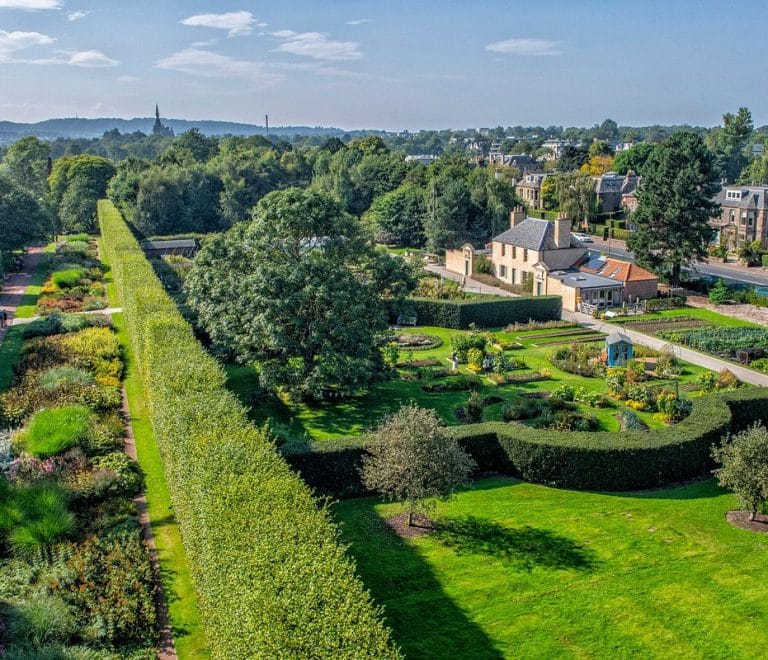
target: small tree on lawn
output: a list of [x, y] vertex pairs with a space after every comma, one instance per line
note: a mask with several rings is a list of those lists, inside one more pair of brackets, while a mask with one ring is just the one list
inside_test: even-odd
[[366, 437], [366, 447], [369, 453], [363, 460], [361, 472], [364, 485], [369, 489], [377, 491], [390, 500], [402, 502], [408, 511], [408, 526], [412, 527], [414, 513], [419, 512], [426, 514], [433, 504], [430, 500], [447, 498], [459, 488], [468, 484], [470, 473], [476, 465], [472, 459], [445, 430], [434, 411], [412, 405], [404, 407], [384, 420], [377, 429], [368, 433]]
[[750, 511], [749, 521], [754, 521], [756, 513], [760, 506], [768, 500], [768, 429], [761, 425], [757, 424], [733, 437], [727, 437], [722, 445], [713, 449], [713, 458], [722, 466], [715, 471], [720, 485], [733, 491], [739, 499], [741, 506]]
[[712, 304], [719, 305], [725, 304], [729, 299], [731, 295], [731, 292], [729, 288], [722, 279], [718, 279], [709, 292], [709, 300]]

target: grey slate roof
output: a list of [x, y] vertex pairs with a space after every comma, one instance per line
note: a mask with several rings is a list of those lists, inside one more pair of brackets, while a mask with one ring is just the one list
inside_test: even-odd
[[197, 243], [196, 239], [179, 239], [175, 240], [147, 241], [142, 242], [142, 248], [146, 250], [180, 249], [194, 249], [197, 247]]
[[[768, 208], [768, 187], [764, 186], [741, 186], [736, 185], [724, 187], [714, 198], [714, 201], [718, 202], [725, 208], [737, 208], [747, 210], [763, 210]], [[726, 199], [726, 193], [729, 190], [738, 190], [742, 191], [742, 195], [741, 199]]]
[[637, 186], [638, 179], [637, 175], [619, 175], [614, 172], [610, 172], [596, 178], [596, 186], [595, 190], [598, 195], [602, 195], [616, 193], [628, 194], [634, 191]]
[[[516, 226], [505, 231], [491, 240], [526, 249], [540, 251], [557, 249], [554, 238], [554, 223], [546, 220], [528, 217]], [[583, 247], [577, 240], [571, 237], [571, 247]]]

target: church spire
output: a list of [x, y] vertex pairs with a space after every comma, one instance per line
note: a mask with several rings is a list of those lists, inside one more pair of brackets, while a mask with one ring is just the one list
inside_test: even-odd
[[156, 114], [156, 118], [159, 122], [160, 117], [159, 108], [158, 104], [156, 104], [156, 111], [155, 116]]

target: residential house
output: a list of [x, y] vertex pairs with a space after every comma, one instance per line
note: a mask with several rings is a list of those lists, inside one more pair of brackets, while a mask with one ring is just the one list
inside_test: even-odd
[[197, 240], [193, 238], [187, 239], [144, 241], [141, 245], [148, 258], [157, 258], [170, 255], [178, 255], [191, 258], [195, 256], [198, 250], [198, 244]]
[[531, 156], [524, 154], [506, 154], [491, 151], [488, 158], [489, 163], [497, 166], [513, 168], [517, 170], [524, 175], [541, 169], [541, 163]]
[[735, 251], [744, 243], [759, 240], [763, 248], [768, 248], [768, 186], [744, 186], [734, 185], [724, 187], [713, 199], [721, 205], [720, 215], [711, 220], [710, 224], [715, 231], [714, 243], [724, 242], [730, 250]]
[[544, 160], [550, 161], [559, 159], [562, 157], [564, 149], [569, 146], [580, 146], [581, 143], [573, 140], [555, 139], [551, 139], [543, 142], [541, 147], [549, 152], [543, 155]]
[[657, 276], [645, 269], [635, 264], [599, 255], [588, 254], [577, 266], [579, 271], [608, 278], [623, 283], [623, 299], [631, 303], [643, 299], [656, 298], [659, 281]]
[[541, 193], [542, 182], [550, 175], [544, 173], [529, 173], [516, 182], [515, 191], [518, 197], [530, 208], [535, 210], [539, 210], [543, 208], [543, 201]]
[[431, 154], [419, 154], [417, 155], [409, 155], [405, 157], [405, 162], [417, 162], [424, 165], [429, 165], [433, 163], [438, 160], [439, 156]]
[[620, 210], [625, 196], [630, 196], [636, 189], [640, 178], [635, 173], [630, 172], [625, 175], [620, 175], [614, 172], [609, 172], [601, 176], [593, 177], [595, 181], [595, 190], [602, 213], [611, 213]]

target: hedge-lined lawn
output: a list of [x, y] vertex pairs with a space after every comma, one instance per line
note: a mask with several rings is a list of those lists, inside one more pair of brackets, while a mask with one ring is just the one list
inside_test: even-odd
[[724, 519], [736, 501], [710, 481], [671, 490], [622, 495], [557, 490], [504, 478], [480, 480], [473, 489], [438, 507], [435, 517], [444, 525], [440, 533], [409, 540], [398, 539], [384, 524], [382, 519], [399, 512], [397, 505], [383, 504], [372, 498], [342, 501], [333, 508], [363, 580], [385, 612], [396, 642], [409, 657], [759, 657], [768, 644], [768, 583], [764, 578], [764, 557], [768, 547], [768, 536], [732, 528]]
[[[367, 394], [343, 400], [309, 404], [284, 398], [265, 401], [264, 397], [251, 394], [259, 391], [257, 374], [253, 367], [231, 365], [227, 368], [228, 386], [250, 407], [252, 420], [258, 424], [268, 423], [280, 441], [327, 440], [357, 435], [378, 422], [383, 416], [410, 402], [436, 410], [443, 421], [450, 425], [460, 424], [455, 411], [465, 404], [469, 396], [469, 391], [429, 393], [422, 391], [423, 381], [390, 380], [372, 387]], [[557, 346], [584, 339], [582, 327], [545, 329], [523, 332], [496, 332], [497, 338], [522, 344], [523, 348], [506, 352], [509, 357], [523, 359], [527, 369], [511, 372], [515, 374], [532, 374], [543, 369], [550, 371], [550, 379], [522, 384], [498, 385], [484, 377], [477, 391], [482, 397], [497, 396], [505, 401], [485, 407], [483, 421], [500, 421], [504, 404], [524, 393], [547, 392], [565, 384], [590, 391], [607, 392], [603, 378], [588, 378], [568, 373], [553, 366], [548, 359]], [[435, 327], [422, 327], [404, 331], [437, 336], [443, 344], [435, 349], [412, 351], [413, 360], [435, 359], [441, 367], [450, 367], [451, 337], [466, 332]], [[618, 431], [621, 425], [616, 418], [617, 408], [596, 408], [580, 405], [579, 410], [595, 417], [603, 430]], [[679, 383], [695, 381], [704, 368], [686, 364]], [[638, 416], [651, 428], [659, 428], [664, 424], [655, 419], [653, 413], [639, 412]], [[408, 351], [400, 351], [400, 362], [408, 362]], [[460, 373], [471, 374], [465, 365], [460, 365]], [[598, 341], [603, 342], [604, 335], [596, 335]]]

